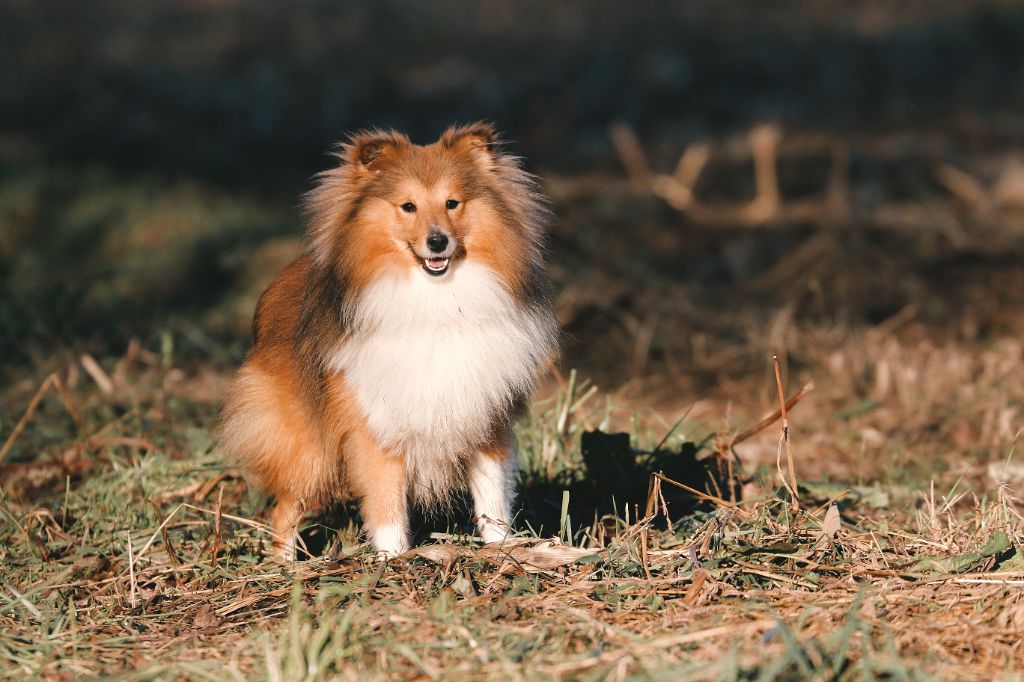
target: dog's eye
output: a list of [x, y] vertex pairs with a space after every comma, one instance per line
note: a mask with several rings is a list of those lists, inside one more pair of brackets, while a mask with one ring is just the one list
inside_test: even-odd
[[445, 205], [447, 210], [453, 210], [458, 207], [460, 202], [454, 199], [447, 200]]
[[401, 208], [404, 212], [409, 213], [416, 212], [417, 208], [415, 204], [411, 202], [407, 202], [403, 204], [402, 203]]

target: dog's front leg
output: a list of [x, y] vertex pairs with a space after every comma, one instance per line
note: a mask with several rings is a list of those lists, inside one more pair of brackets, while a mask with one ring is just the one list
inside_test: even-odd
[[348, 444], [349, 452], [346, 461], [346, 471], [353, 489], [359, 499], [359, 506], [365, 530], [380, 559], [390, 559], [410, 549], [406, 474], [402, 457], [382, 450], [368, 434], [356, 434]]
[[474, 504], [475, 519], [479, 533], [485, 543], [500, 542], [510, 535], [512, 515], [512, 505], [515, 493], [517, 466], [517, 447], [515, 438], [511, 430], [506, 430], [490, 444], [480, 449], [471, 460], [469, 468], [469, 485]]

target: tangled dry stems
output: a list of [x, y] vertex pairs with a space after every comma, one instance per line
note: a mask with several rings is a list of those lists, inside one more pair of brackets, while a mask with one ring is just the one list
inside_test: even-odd
[[[562, 541], [527, 532], [509, 548], [481, 548], [455, 528], [386, 566], [374, 563], [352, 520], [343, 521], [336, 543], [323, 556], [289, 565], [265, 561], [270, 535], [242, 478], [223, 469], [207, 431], [213, 410], [174, 404], [183, 395], [199, 393], [193, 379], [165, 394], [166, 372], [156, 367], [118, 376], [113, 397], [86, 385], [67, 389], [85, 421], [79, 436], [58, 395], [43, 398], [19, 444], [42, 451], [31, 469], [21, 461], [5, 463], [0, 652], [8, 676], [65, 679], [130, 671], [137, 678], [340, 679], [374, 676], [563, 678], [689, 675], [696, 679], [760, 675], [769, 678], [992, 677], [1021, 667], [1024, 626], [1024, 520], [1013, 492], [1017, 467], [1011, 452], [1021, 386], [1010, 368], [1021, 347], [1008, 342], [981, 354], [872, 336], [829, 352], [829, 341], [792, 328], [784, 334], [817, 353], [832, 379], [791, 410], [802, 506], [795, 511], [774, 470], [779, 424], [766, 425], [737, 444], [738, 428], [706, 441], [708, 451], [731, 440], [749, 484], [739, 505], [704, 492], [705, 505], [693, 513], [674, 513], [663, 492], [673, 482], [656, 476], [645, 515], [639, 503], [580, 527], [564, 517]], [[522, 433], [526, 471], [579, 470], [579, 432], [615, 420], [584, 383], [539, 406]], [[962, 461], [936, 484], [916, 489], [896, 473], [883, 486], [854, 484], [853, 472], [873, 457], [873, 479], [885, 481], [883, 460], [903, 448], [948, 461], [955, 437], [992, 447], [990, 460]], [[862, 451], [830, 468], [814, 461], [823, 453], [859, 437]], [[665, 435], [637, 424], [632, 442], [653, 448]], [[108, 408], [132, 385], [128, 410], [112, 418]], [[690, 414], [675, 442], [698, 430], [699, 418]], [[846, 474], [849, 485], [821, 483], [822, 472]], [[865, 397], [846, 414], [842, 411], [851, 394]], [[63, 434], [47, 443], [41, 423]], [[954, 416], [929, 431], [927, 419]], [[192, 426], [180, 443], [181, 420]]]

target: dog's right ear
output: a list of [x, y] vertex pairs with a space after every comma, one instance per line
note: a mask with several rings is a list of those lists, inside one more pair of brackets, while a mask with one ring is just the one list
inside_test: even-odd
[[378, 172], [395, 152], [402, 148], [410, 145], [408, 138], [394, 131], [378, 131], [374, 130], [355, 133], [343, 147], [343, 157], [348, 164], [372, 172]]

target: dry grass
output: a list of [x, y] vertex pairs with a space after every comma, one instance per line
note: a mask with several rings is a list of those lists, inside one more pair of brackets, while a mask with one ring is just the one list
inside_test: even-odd
[[[306, 541], [328, 545], [320, 557], [288, 565], [262, 560], [270, 541], [260, 515], [263, 503], [234, 472], [224, 469], [209, 435], [223, 376], [209, 370], [164, 369], [159, 357], [134, 348], [135, 359], [96, 364], [112, 388], [105, 394], [90, 372], [62, 382], [67, 400], [48, 392], [10, 449], [0, 502], [0, 665], [9, 678], [67, 679], [121, 674], [133, 679], [553, 678], [558, 679], [861, 679], [994, 678], [1024, 668], [1024, 520], [1014, 492], [1022, 472], [1014, 454], [1024, 387], [1019, 371], [1021, 343], [1007, 340], [982, 348], [917, 340], [912, 329], [818, 330], [788, 326], [780, 333], [793, 379], [815, 378], [817, 387], [788, 414], [801, 496], [795, 513], [775, 468], [780, 449], [778, 421], [729, 450], [730, 438], [773, 407], [768, 380], [728, 407], [717, 397], [692, 407], [674, 430], [573, 378], [540, 403], [520, 432], [524, 450], [522, 538], [505, 550], [481, 549], [457, 525], [421, 538], [421, 548], [386, 566], [374, 563], [350, 516], [313, 520]], [[657, 467], [681, 476], [680, 461], [707, 465], [719, 450], [741, 467], [745, 498], [736, 505], [708, 480], [703, 505], [660, 479], [650, 499], [611, 500], [599, 471], [588, 471], [580, 434], [596, 428], [611, 432], [629, 420], [631, 450], [611, 452], [636, 477]], [[3, 396], [5, 437], [35, 393], [34, 379], [27, 378]], [[698, 441], [696, 460], [685, 460], [686, 441]], [[81, 414], [80, 428], [68, 413], [67, 403]]]

